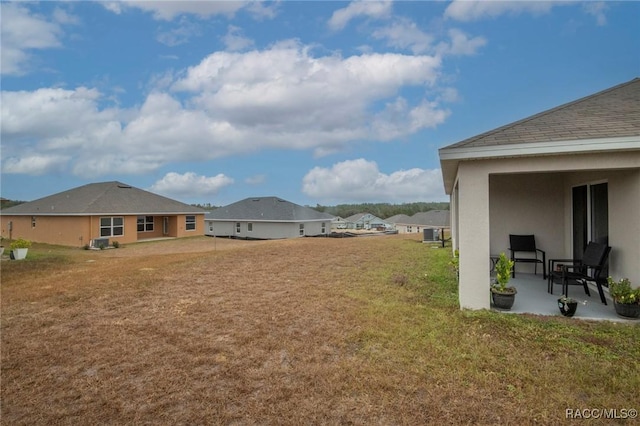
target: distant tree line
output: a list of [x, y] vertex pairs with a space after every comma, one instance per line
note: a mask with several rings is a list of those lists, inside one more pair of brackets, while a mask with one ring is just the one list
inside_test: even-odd
[[411, 216], [419, 212], [424, 212], [432, 210], [449, 210], [449, 202], [415, 202], [413, 203], [394, 204], [384, 203], [341, 204], [334, 206], [323, 206], [319, 204], [312, 208], [320, 212], [324, 212], [345, 218], [360, 213], [369, 213], [382, 219], [385, 219], [400, 214]]
[[25, 201], [17, 200], [11, 200], [3, 198], [1, 199], [0, 200], [0, 209], [4, 209], [12, 207], [21, 204], [25, 203]]

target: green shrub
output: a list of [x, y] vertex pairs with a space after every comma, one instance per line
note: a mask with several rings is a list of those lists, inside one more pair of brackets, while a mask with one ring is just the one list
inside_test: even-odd
[[10, 248], [12, 250], [24, 248], [30, 248], [31, 246], [31, 241], [22, 238], [18, 238], [11, 243]]

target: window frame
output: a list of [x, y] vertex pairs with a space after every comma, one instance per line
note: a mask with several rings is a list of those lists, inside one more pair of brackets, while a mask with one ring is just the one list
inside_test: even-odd
[[[139, 215], [138, 217], [137, 215], [137, 232], [154, 232], [154, 228], [155, 218], [154, 216]], [[139, 229], [142, 224], [142, 230]], [[147, 221], [150, 217], [151, 221]], [[142, 222], [139, 221], [142, 219]], [[149, 226], [150, 224], [150, 228], [149, 230]]]
[[197, 224], [196, 215], [186, 215], [185, 218], [185, 231], [195, 231], [197, 228]]
[[[124, 216], [102, 216], [99, 220], [99, 229], [100, 237], [119, 237], [124, 236], [125, 228], [124, 230], [125, 225]], [[104, 220], [108, 220], [110, 224], [103, 224]], [[121, 233], [115, 233], [116, 229], [121, 229]], [[108, 231], [109, 233], [105, 235], [104, 231]], [[115, 223], [119, 220], [120, 224]]]

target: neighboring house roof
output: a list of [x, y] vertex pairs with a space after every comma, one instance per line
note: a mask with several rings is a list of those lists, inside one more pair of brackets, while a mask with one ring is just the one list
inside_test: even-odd
[[116, 181], [89, 184], [55, 194], [3, 210], [2, 215], [47, 215], [51, 216], [70, 215], [95, 215], [110, 214], [133, 215], [174, 214], [201, 214], [205, 212], [203, 209], [171, 199]]
[[439, 149], [445, 189], [450, 193], [457, 170], [458, 162], [472, 159], [517, 156], [568, 154], [640, 149], [640, 81], [640, 77], [630, 81], [577, 100], [540, 113]]
[[286, 221], [290, 222], [327, 221], [333, 220], [334, 216], [327, 213], [322, 213], [308, 207], [298, 205], [294, 203], [275, 197], [252, 197], [219, 208], [205, 215], [205, 220], [236, 221]]
[[397, 224], [410, 225], [430, 226], [435, 227], [450, 227], [450, 210], [431, 210], [426, 212], [421, 212], [415, 213], [412, 217], [402, 214], [400, 214], [387, 219], [385, 221]]
[[352, 223], [356, 223], [360, 221], [379, 221], [384, 223], [388, 222], [372, 214], [368, 213], [358, 213], [353, 215], [346, 218], [345, 221], [348, 222]]
[[386, 222], [391, 223], [409, 223], [408, 221], [410, 220], [410, 216], [409, 216], [405, 214], [398, 214], [393, 216], [386, 219], [385, 220]]
[[357, 213], [355, 214], [350, 216], [344, 219], [345, 221], [354, 223], [358, 221], [364, 217], [365, 216], [369, 214], [370, 213]]
[[450, 227], [450, 210], [433, 210], [425, 212], [419, 212], [415, 214], [411, 217], [411, 223], [418, 225], [440, 227]]

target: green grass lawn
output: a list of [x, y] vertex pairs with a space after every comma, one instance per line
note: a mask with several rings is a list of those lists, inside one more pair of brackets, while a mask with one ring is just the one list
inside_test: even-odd
[[[436, 250], [412, 237], [393, 236], [340, 239], [308, 239], [248, 244], [219, 240], [214, 252], [205, 238], [187, 242], [162, 242], [95, 252], [34, 244], [26, 261], [2, 261], [2, 424], [141, 424], [557, 424], [565, 421], [567, 409], [640, 409], [640, 329], [638, 325], [480, 311], [461, 311], [458, 306], [457, 285], [449, 248]], [[207, 251], [182, 252], [191, 243], [204, 244]], [[590, 423], [610, 424], [612, 420], [600, 419]], [[150, 252], [164, 247], [166, 252]]]

